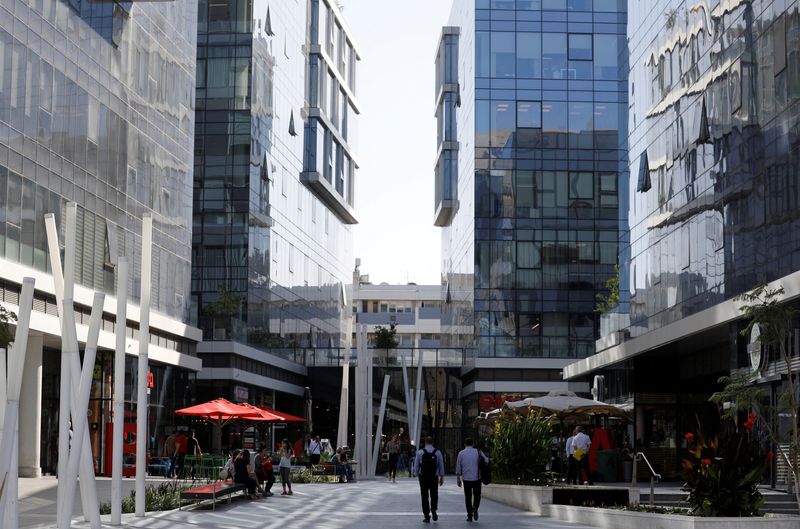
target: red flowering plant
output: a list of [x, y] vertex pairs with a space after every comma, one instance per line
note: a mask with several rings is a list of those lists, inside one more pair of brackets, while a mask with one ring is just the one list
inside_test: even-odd
[[756, 420], [753, 416], [748, 418], [739, 430], [731, 419], [723, 421], [721, 431], [715, 435], [707, 437], [700, 433], [687, 433], [684, 437], [687, 442], [686, 456], [682, 461], [685, 483], [682, 489], [688, 493], [687, 501], [695, 515], [717, 517], [724, 516], [728, 517], [761, 516], [760, 507], [763, 502], [758, 486], [762, 476], [770, 461], [770, 455], [763, 456], [760, 452], [757, 436], [751, 432]]

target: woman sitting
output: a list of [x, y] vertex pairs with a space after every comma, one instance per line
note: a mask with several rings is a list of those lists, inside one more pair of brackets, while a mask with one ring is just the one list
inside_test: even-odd
[[256, 480], [250, 475], [252, 472], [250, 465], [250, 455], [248, 450], [245, 449], [240, 451], [234, 460], [234, 482], [237, 483], [246, 485], [248, 493], [248, 498], [252, 500], [256, 498], [255, 492], [256, 490]]

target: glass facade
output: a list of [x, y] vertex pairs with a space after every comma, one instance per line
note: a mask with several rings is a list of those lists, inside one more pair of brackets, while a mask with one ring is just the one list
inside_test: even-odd
[[[0, 248], [0, 258], [47, 272], [49, 265], [43, 214], [54, 212], [64, 241], [63, 213], [66, 202], [78, 203], [76, 283], [108, 293], [114, 293], [114, 267], [118, 255], [127, 255], [131, 261], [131, 297], [138, 299], [141, 256], [141, 218], [146, 212], [155, 215], [152, 304], [155, 310], [180, 321], [189, 321], [191, 156], [194, 97], [195, 8], [191, 1], [142, 6], [131, 16], [118, 17], [113, 15], [126, 4], [110, 3], [96, 9], [87, 2], [68, 3], [58, 0], [38, 0], [29, 4], [8, 0], [0, 17]], [[113, 42], [105, 27], [113, 27]]]
[[629, 13], [630, 43], [630, 174], [638, 176], [627, 191], [630, 245], [623, 249], [622, 290], [630, 296], [629, 321], [620, 318], [623, 339], [634, 338], [736, 296], [760, 283], [776, 280], [800, 269], [800, 192], [798, 186], [798, 111], [800, 100], [800, 2], [786, 2], [779, 9], [764, 2], [725, 2], [694, 9], [679, 1], [662, 1], [656, 6], [640, 6]]
[[458, 141], [457, 173], [451, 187], [458, 190], [458, 210], [443, 231], [443, 277], [446, 282], [443, 324], [450, 327], [451, 345], [475, 347], [478, 357], [580, 358], [593, 354], [600, 319], [595, 310], [597, 294], [606, 294], [606, 281], [616, 274], [620, 220], [619, 190], [627, 178], [627, 81], [626, 2], [611, 0], [528, 1], [477, 0], [473, 7], [456, 1], [449, 25], [460, 28], [456, 125]]
[[[327, 347], [343, 345], [348, 333], [343, 322], [349, 318], [344, 291], [352, 261], [351, 215], [355, 166], [353, 151], [356, 127], [354, 90], [357, 56], [337, 9], [322, 0], [304, 3], [257, 0], [228, 0], [213, 2], [201, 0], [197, 36], [197, 95], [194, 196], [192, 303], [206, 340], [236, 341], [263, 350], [316, 346]], [[305, 178], [312, 172], [321, 178]]]

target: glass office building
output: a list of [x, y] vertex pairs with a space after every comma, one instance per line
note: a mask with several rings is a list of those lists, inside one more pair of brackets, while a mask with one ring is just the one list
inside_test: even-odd
[[[492, 403], [506, 394], [526, 396], [564, 388], [587, 392], [588, 384], [563, 382], [559, 370], [571, 361], [592, 354], [599, 327], [596, 295], [605, 293], [607, 280], [615, 275], [619, 236], [619, 190], [627, 180], [627, 89], [626, 2], [614, 0], [478, 0], [454, 3], [449, 25], [443, 29], [437, 60], [438, 157], [436, 167], [436, 225], [442, 226], [442, 271], [444, 283], [443, 334], [454, 337], [447, 345], [473, 347], [476, 359], [464, 379], [464, 396], [490, 394]], [[466, 413], [478, 413], [474, 405]]]
[[[197, 102], [195, 143], [192, 304], [206, 340], [199, 351], [208, 370], [201, 375], [204, 385], [232, 399], [275, 404], [275, 397], [303, 396], [305, 369], [294, 356], [300, 348], [349, 346], [350, 311], [344, 288], [351, 278], [353, 213], [358, 104], [355, 94], [359, 51], [336, 3], [322, 0], [303, 2], [254, 0], [200, 1], [197, 35]], [[282, 407], [293, 406], [299, 402], [289, 397]]]
[[[112, 312], [118, 256], [127, 256], [131, 265], [129, 290], [132, 306], [139, 302], [142, 216], [154, 215], [154, 234], [150, 360], [156, 388], [150, 411], [150, 432], [157, 440], [172, 421], [172, 411], [191, 400], [194, 374], [202, 365], [193, 352], [201, 333], [189, 325], [191, 188], [194, 109], [196, 4], [186, 1], [150, 3], [39, 0], [28, 2], [7, 0], [0, 11], [0, 300], [15, 313], [23, 276], [36, 278], [33, 325], [26, 358], [20, 418], [20, 474], [34, 476], [56, 469], [58, 407], [61, 341], [43, 215], [54, 212], [64, 242], [66, 203], [77, 203], [75, 306], [80, 337], [87, 324], [94, 290], [107, 294], [90, 405], [91, 440], [98, 472], [110, 471], [105, 459], [106, 439], [111, 422], [111, 383], [116, 316]], [[135, 422], [134, 365], [129, 365], [126, 422]], [[138, 309], [130, 307], [127, 325], [132, 351], [139, 336]]]
[[[732, 298], [762, 283], [784, 286], [788, 301], [800, 295], [800, 213], [798, 185], [798, 109], [800, 105], [800, 6], [797, 1], [778, 4], [744, 1], [702, 2], [693, 7], [677, 0], [632, 4], [629, 14], [630, 70], [630, 185], [626, 193], [631, 244], [622, 248], [621, 289], [631, 302], [609, 315], [595, 356], [567, 367], [564, 374], [574, 380], [605, 376], [608, 398], [636, 405], [636, 442], [652, 451], [660, 451], [665, 475], [679, 472], [680, 433], [695, 427], [697, 418], [709, 417], [707, 398], [717, 387], [717, 377], [742, 369], [751, 370], [767, 395], [775, 396], [782, 390], [781, 376], [775, 376], [775, 355], [765, 354], [761, 365], [751, 365], [747, 350], [751, 337], [738, 333], [745, 327]], [[793, 354], [798, 355], [798, 340], [792, 339]]]

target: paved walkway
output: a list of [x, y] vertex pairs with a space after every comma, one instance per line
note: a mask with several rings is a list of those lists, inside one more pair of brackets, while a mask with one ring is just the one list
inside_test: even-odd
[[[235, 499], [230, 506], [220, 502], [215, 512], [204, 508], [149, 514], [144, 520], [125, 515], [123, 522], [126, 528], [171, 529], [304, 529], [379, 529], [416, 528], [442, 529], [455, 527], [491, 529], [588, 529], [583, 526], [547, 519], [486, 500], [482, 502], [479, 522], [466, 523], [462, 490], [456, 487], [454, 477], [449, 476], [440, 492], [439, 521], [423, 525], [420, 510], [419, 488], [415, 480], [405, 479], [394, 484], [379, 480], [349, 484], [297, 484], [293, 496], [281, 496], [277, 494], [271, 498], [248, 501], [242, 498]], [[273, 491], [281, 492], [277, 484]], [[84, 529], [84, 523], [74, 525]]]

